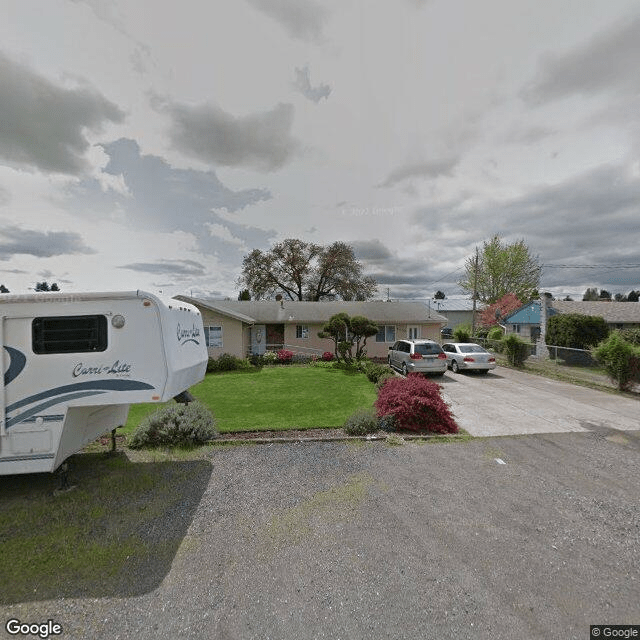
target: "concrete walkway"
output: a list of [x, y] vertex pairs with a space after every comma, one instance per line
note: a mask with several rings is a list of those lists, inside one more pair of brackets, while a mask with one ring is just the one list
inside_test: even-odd
[[640, 399], [630, 398], [578, 386], [502, 367], [498, 368], [486, 375], [469, 373], [457, 374], [448, 371], [442, 379], [443, 396], [450, 406], [459, 425], [474, 436], [485, 436], [588, 431], [599, 428], [625, 430], [640, 430]]

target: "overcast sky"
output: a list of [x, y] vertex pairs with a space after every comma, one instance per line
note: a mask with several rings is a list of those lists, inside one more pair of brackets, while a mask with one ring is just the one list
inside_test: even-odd
[[637, 0], [181, 0], [0, 0], [0, 280], [14, 293], [26, 292], [39, 281], [57, 282], [63, 291], [136, 289], [236, 298], [243, 255], [289, 237], [325, 244], [338, 240], [352, 243], [367, 272], [378, 280], [381, 297], [425, 299], [442, 289], [450, 298], [464, 295], [457, 285], [466, 259], [496, 232], [509, 241], [523, 239], [543, 265], [542, 289], [578, 298], [590, 285], [621, 293], [640, 288], [640, 15]]

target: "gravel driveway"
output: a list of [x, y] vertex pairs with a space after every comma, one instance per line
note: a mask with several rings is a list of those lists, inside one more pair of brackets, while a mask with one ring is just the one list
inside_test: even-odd
[[[640, 441], [637, 432], [601, 431], [495, 438], [445, 444], [390, 446], [382, 442], [285, 444], [214, 449], [209, 458], [213, 471], [194, 516], [160, 585], [142, 595], [104, 598], [88, 592], [82, 598], [18, 603], [1, 607], [3, 620], [13, 617], [33, 623], [51, 619], [63, 625], [63, 638], [208, 639], [383, 639], [587, 639], [590, 623], [640, 623]], [[167, 522], [165, 534], [169, 540], [174, 530]]]

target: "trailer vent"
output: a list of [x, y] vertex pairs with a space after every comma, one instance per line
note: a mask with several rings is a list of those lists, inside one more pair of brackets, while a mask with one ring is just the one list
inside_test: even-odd
[[32, 345], [34, 353], [40, 354], [100, 352], [107, 350], [107, 318], [102, 315], [87, 315], [83, 316], [70, 316], [42, 317], [34, 318], [32, 325]]

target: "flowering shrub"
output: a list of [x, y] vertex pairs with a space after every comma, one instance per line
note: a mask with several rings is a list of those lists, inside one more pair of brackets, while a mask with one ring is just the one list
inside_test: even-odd
[[286, 364], [291, 363], [294, 355], [293, 351], [282, 349], [277, 351], [277, 356], [279, 364]]
[[395, 378], [387, 380], [380, 389], [375, 405], [379, 417], [393, 415], [395, 428], [399, 430], [408, 430], [419, 431], [426, 430], [438, 433], [456, 433], [458, 428], [448, 407], [440, 395], [440, 386], [417, 373], [411, 373], [405, 378]]
[[270, 365], [274, 364], [278, 361], [278, 357], [276, 353], [272, 351], [266, 351], [262, 356], [264, 364]]
[[334, 354], [332, 353], [333, 352], [325, 351], [322, 356], [322, 360], [328, 362], [332, 361], [334, 358]]

